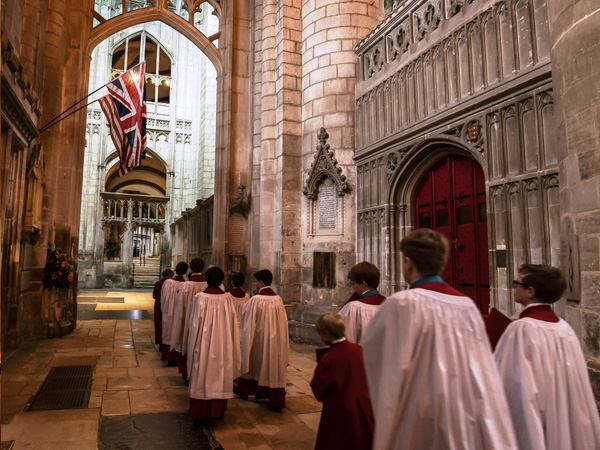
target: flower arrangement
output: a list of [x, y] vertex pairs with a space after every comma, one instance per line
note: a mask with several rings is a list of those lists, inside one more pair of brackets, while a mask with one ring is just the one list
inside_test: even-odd
[[105, 250], [106, 256], [108, 259], [112, 259], [118, 255], [121, 249], [121, 248], [120, 244], [116, 241], [112, 235], [112, 230], [111, 228], [111, 233], [107, 239], [105, 241]]
[[48, 246], [44, 277], [44, 286], [46, 289], [55, 288], [73, 288], [76, 274], [74, 261], [68, 258], [67, 254], [63, 252], [60, 248], [56, 247], [54, 243], [50, 243]]

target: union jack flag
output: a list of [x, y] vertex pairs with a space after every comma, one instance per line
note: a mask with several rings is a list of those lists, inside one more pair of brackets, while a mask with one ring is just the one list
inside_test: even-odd
[[99, 99], [101, 108], [108, 120], [110, 131], [110, 135], [120, 159], [119, 177], [141, 164], [141, 160], [145, 157], [146, 139], [146, 107], [145, 84], [145, 62], [142, 62], [107, 84], [109, 94]]

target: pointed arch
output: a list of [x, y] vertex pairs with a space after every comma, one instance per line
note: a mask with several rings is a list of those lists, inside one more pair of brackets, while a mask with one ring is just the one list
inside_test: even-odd
[[217, 76], [221, 77], [224, 72], [223, 61], [220, 52], [212, 42], [198, 30], [182, 18], [168, 11], [157, 9], [144, 8], [129, 12], [123, 15], [107, 21], [94, 28], [87, 43], [86, 49], [86, 53], [91, 55], [94, 48], [107, 38], [127, 28], [149, 22], [155, 21], [159, 21], [168, 25], [183, 35], [193, 43], [207, 56], [214, 66], [217, 72]]

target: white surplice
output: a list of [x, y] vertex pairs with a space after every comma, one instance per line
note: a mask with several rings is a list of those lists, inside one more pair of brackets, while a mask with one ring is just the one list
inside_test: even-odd
[[243, 306], [242, 313], [242, 377], [257, 380], [259, 385], [271, 388], [285, 388], [287, 367], [289, 355], [289, 341], [287, 317], [282, 299], [277, 295], [259, 295], [254, 296]]
[[187, 352], [187, 339], [189, 335], [189, 321], [187, 318], [187, 313], [189, 304], [195, 295], [205, 290], [207, 286], [206, 281], [199, 282], [189, 281], [185, 281], [177, 293], [174, 301], [171, 328], [171, 348], [185, 355]]
[[240, 348], [239, 327], [232, 296], [228, 293], [214, 294], [204, 292], [195, 295], [189, 306], [189, 326], [187, 368], [189, 383], [189, 394], [191, 398], [203, 400], [233, 398], [233, 380], [240, 376]]
[[516, 442], [505, 396], [495, 364], [481, 315], [473, 300], [467, 297], [417, 288], [396, 293], [384, 302], [370, 323], [361, 341], [376, 424], [373, 449], [448, 450], [468, 450], [517, 449]]
[[171, 325], [173, 320], [174, 304], [176, 295], [179, 289], [183, 286], [184, 282], [171, 279], [165, 281], [162, 288], [161, 293], [162, 330], [162, 344], [171, 345]]
[[247, 303], [249, 299], [249, 295], [246, 293], [244, 297], [239, 297], [232, 296], [234, 300], [234, 302], [236, 309], [237, 314], [240, 321], [241, 323], [242, 312], [243, 306]]
[[346, 328], [346, 336], [347, 340], [353, 343], [359, 343], [368, 325], [377, 311], [380, 309], [381, 305], [370, 305], [357, 300], [348, 303], [342, 307], [338, 314], [342, 315]]
[[499, 341], [494, 354], [506, 392], [520, 450], [585, 450], [600, 449], [600, 421], [589, 379], [588, 371], [578, 338], [568, 323], [563, 320], [556, 322], [548, 322], [526, 317], [510, 323]]

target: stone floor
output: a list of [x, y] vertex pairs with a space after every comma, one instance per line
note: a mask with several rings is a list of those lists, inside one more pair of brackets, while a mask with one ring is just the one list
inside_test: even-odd
[[[97, 448], [100, 417], [170, 412], [175, 413], [186, 412], [188, 405], [187, 388], [174, 367], [165, 367], [152, 341], [154, 330], [152, 320], [81, 320], [72, 334], [66, 337], [29, 343], [2, 364], [2, 443], [14, 441], [13, 449], [82, 450]], [[314, 348], [291, 343], [286, 406], [282, 413], [271, 412], [265, 403], [231, 399], [224, 419], [211, 421], [212, 432], [224, 449], [310, 449], [314, 447], [321, 406], [312, 396], [309, 384], [315, 365]], [[89, 409], [30, 412], [24, 410], [53, 366], [96, 364]], [[125, 303], [98, 303], [95, 310], [153, 310], [151, 293], [123, 291], [119, 292], [87, 291], [79, 294], [79, 302], [84, 303], [88, 297], [123, 297]]]

